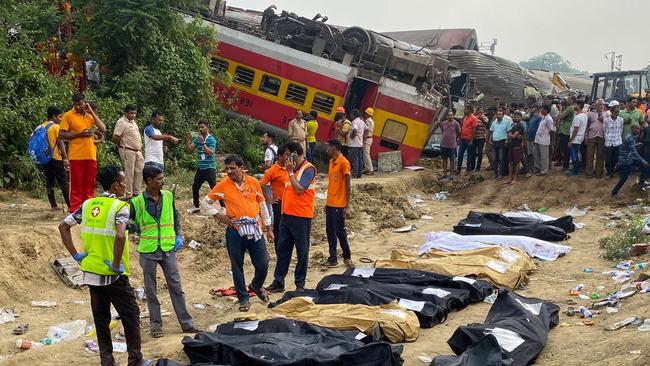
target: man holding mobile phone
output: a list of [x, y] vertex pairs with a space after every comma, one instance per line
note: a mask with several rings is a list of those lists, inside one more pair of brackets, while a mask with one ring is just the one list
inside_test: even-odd
[[75, 212], [85, 200], [93, 198], [95, 191], [97, 165], [96, 160], [96, 148], [93, 137], [96, 133], [105, 134], [106, 126], [87, 102], [83, 93], [77, 93], [72, 96], [73, 108], [64, 114], [61, 120], [59, 139], [69, 141], [68, 150], [70, 177], [70, 212]]

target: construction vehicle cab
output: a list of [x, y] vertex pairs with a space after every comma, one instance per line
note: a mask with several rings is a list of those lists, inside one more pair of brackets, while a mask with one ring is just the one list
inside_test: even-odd
[[608, 102], [614, 100], [624, 100], [631, 96], [638, 97], [644, 97], [649, 91], [648, 75], [646, 70], [639, 70], [635, 71], [616, 71], [596, 73], [592, 75], [593, 80], [591, 94], [591, 99], [594, 100], [601, 98]]

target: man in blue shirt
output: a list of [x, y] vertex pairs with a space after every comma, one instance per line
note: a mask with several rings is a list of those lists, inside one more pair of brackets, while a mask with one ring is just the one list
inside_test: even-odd
[[641, 165], [647, 168], [650, 164], [640, 156], [636, 148], [636, 138], [640, 135], [641, 127], [638, 125], [631, 125], [631, 134], [626, 136], [624, 139], [619, 152], [618, 165], [620, 172], [620, 177], [619, 181], [613, 189], [611, 193], [612, 198], [615, 198], [620, 190], [627, 180], [631, 172], [634, 165]]
[[507, 148], [506, 141], [508, 132], [512, 127], [512, 123], [504, 118], [504, 113], [503, 109], [498, 109], [496, 113], [496, 119], [490, 124], [490, 132], [488, 140], [488, 145], [491, 142], [494, 153], [494, 159], [493, 164], [494, 176], [490, 179], [499, 179], [508, 174], [507, 155]]
[[526, 176], [529, 177], [532, 175], [535, 166], [534, 161], [534, 142], [541, 118], [537, 107], [532, 107], [529, 111], [530, 119], [528, 120], [527, 127], [525, 134], [526, 154], [525, 164]]
[[199, 191], [203, 183], [207, 181], [211, 189], [216, 185], [216, 161], [217, 143], [215, 138], [209, 132], [207, 120], [200, 120], [198, 123], [199, 134], [192, 139], [190, 134], [185, 135], [185, 145], [188, 152], [195, 150], [197, 151], [197, 169], [192, 187], [193, 199], [193, 207], [187, 210], [188, 213], [196, 213], [200, 211], [199, 200]]

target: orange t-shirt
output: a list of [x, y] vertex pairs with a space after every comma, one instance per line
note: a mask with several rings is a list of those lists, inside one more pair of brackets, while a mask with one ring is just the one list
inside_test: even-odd
[[341, 154], [336, 159], [330, 159], [329, 163], [328, 182], [326, 206], [337, 208], [342, 208], [346, 207], [346, 189], [345, 176], [351, 174], [350, 162]]
[[263, 185], [269, 184], [270, 186], [273, 197], [281, 201], [286, 184], [291, 181], [286, 170], [283, 166], [282, 168], [276, 161], [269, 169], [267, 169], [263, 176], [260, 180], [260, 184]]
[[[66, 131], [72, 133], [78, 133], [91, 128], [94, 124], [94, 119], [90, 113], [78, 114], [74, 108], [63, 115], [60, 126], [60, 131]], [[83, 137], [70, 140], [68, 144], [68, 154], [69, 160], [96, 160], [96, 148], [92, 137]]]
[[235, 182], [229, 178], [224, 179], [215, 185], [213, 189], [208, 193], [208, 197], [214, 201], [223, 201], [226, 209], [226, 215], [231, 218], [236, 219], [246, 216], [253, 218], [257, 217], [259, 212], [259, 203], [265, 200], [258, 180], [251, 176], [245, 175], [241, 187], [237, 186]]

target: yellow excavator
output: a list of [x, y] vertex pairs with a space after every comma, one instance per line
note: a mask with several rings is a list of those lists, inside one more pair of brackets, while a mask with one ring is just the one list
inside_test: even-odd
[[631, 96], [643, 98], [650, 93], [650, 84], [648, 80], [648, 70], [630, 70], [628, 71], [616, 71], [596, 73], [592, 75], [593, 80], [591, 94], [591, 100], [601, 98], [608, 102], [614, 100], [624, 100]]

